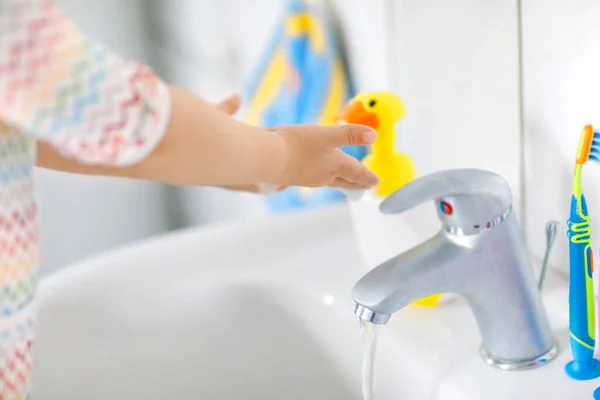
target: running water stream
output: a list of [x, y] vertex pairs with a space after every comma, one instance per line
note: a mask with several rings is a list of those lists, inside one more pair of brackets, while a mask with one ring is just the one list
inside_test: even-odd
[[361, 334], [363, 342], [362, 367], [362, 384], [363, 400], [374, 400], [374, 393], [375, 375], [374, 366], [377, 340], [380, 327], [380, 325], [367, 322], [360, 319], [361, 329]]

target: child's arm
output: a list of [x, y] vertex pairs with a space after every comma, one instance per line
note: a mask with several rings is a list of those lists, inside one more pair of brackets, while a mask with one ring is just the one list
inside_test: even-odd
[[39, 148], [39, 165], [66, 171], [143, 178], [178, 184], [209, 185], [241, 185], [264, 183], [279, 185], [359, 187], [372, 186], [378, 179], [353, 158], [340, 151], [338, 147], [349, 144], [367, 144], [374, 140], [371, 128], [356, 126], [330, 127], [302, 126], [268, 130], [248, 125], [235, 120], [227, 113], [182, 90], [167, 87], [148, 67], [123, 60], [94, 40], [88, 37], [50, 0], [2, 0], [0, 16], [0, 120], [13, 131], [35, 136], [43, 143]]
[[372, 186], [378, 180], [356, 160], [336, 148], [343, 145], [370, 144], [375, 138], [370, 128], [349, 125], [337, 127], [298, 126], [269, 130], [262, 129], [242, 123], [229, 116], [237, 109], [238, 98], [233, 98], [218, 107], [210, 105], [193, 95], [171, 87], [172, 110], [170, 122], [163, 140], [147, 158], [136, 164], [129, 166], [86, 165], [75, 159], [65, 158], [50, 145], [41, 142], [38, 147], [38, 166], [64, 171], [89, 174], [120, 176], [156, 180], [176, 184], [229, 186], [245, 189], [247, 185], [260, 182], [281, 185], [321, 186], [325, 185], [351, 188]]

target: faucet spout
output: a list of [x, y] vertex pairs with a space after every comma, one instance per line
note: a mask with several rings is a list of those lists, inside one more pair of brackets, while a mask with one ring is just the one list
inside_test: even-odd
[[364, 320], [378, 324], [386, 324], [392, 314], [402, 309], [415, 301], [433, 294], [448, 291], [446, 275], [456, 271], [449, 267], [467, 254], [462, 248], [447, 240], [445, 231], [441, 231], [430, 239], [387, 261], [369, 272], [357, 282], [353, 289], [352, 296], [356, 304], [355, 314]]
[[369, 272], [358, 281], [353, 289], [352, 296], [356, 304], [355, 314], [364, 320], [385, 325], [393, 314], [419, 299], [437, 293], [457, 293], [464, 298], [474, 314], [482, 339], [481, 355], [488, 364], [507, 370], [523, 369], [545, 364], [557, 355], [558, 349], [555, 339], [550, 328], [515, 215], [509, 210], [498, 223], [473, 227], [476, 233], [466, 234], [444, 227], [433, 237], [421, 244], [381, 264]]

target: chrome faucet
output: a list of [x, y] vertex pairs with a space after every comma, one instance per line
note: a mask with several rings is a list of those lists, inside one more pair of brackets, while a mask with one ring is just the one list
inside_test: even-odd
[[512, 195], [509, 185], [501, 176], [488, 171], [473, 169], [457, 169], [430, 174], [407, 184], [387, 198], [379, 208], [385, 214], [401, 213], [427, 201], [434, 200], [438, 217], [442, 224], [441, 230], [427, 241], [379, 265], [359, 280], [353, 289], [352, 296], [356, 304], [355, 313], [362, 319], [377, 324], [386, 324], [393, 313], [424, 297], [438, 293], [453, 292], [459, 294], [467, 301], [475, 316], [482, 338], [481, 354], [487, 364], [507, 370], [527, 369], [545, 364], [558, 354], [558, 345], [551, 331], [535, 278], [512, 205]]

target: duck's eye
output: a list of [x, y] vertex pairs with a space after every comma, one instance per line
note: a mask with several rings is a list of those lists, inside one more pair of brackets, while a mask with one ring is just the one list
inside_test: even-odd
[[376, 100], [372, 99], [374, 100], [370, 100], [370, 102], [368, 103], [370, 107], [374, 107], [376, 104], [377, 103]]

